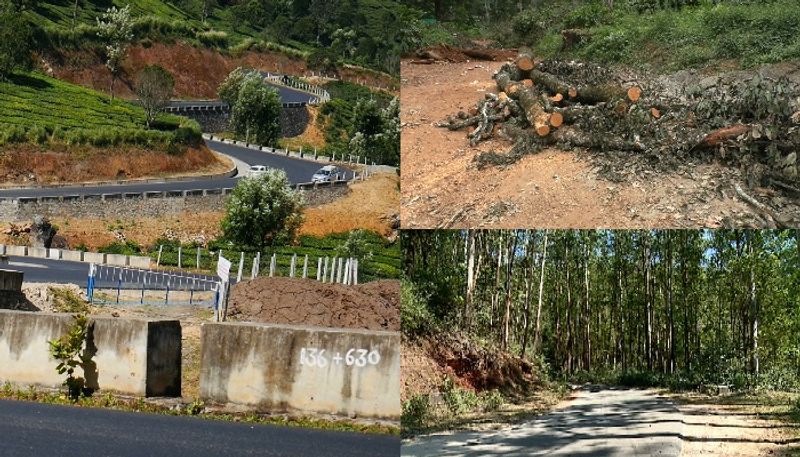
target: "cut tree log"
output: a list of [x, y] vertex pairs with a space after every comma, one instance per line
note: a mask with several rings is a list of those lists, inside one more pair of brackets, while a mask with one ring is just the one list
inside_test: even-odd
[[578, 88], [569, 85], [563, 82], [556, 77], [538, 70], [530, 70], [530, 76], [535, 84], [544, 87], [550, 94], [563, 93], [568, 94], [570, 99], [586, 104], [594, 104], [602, 102], [607, 102], [616, 98], [622, 98], [625, 94], [625, 90], [621, 87], [610, 85], [587, 86]]
[[487, 51], [483, 50], [473, 49], [461, 49], [462, 53], [468, 57], [479, 60], [490, 61], [495, 61], [495, 56], [491, 53]]
[[533, 69], [535, 65], [533, 54], [531, 49], [526, 47], [521, 47], [519, 51], [518, 55], [515, 61], [517, 67], [523, 72], [529, 71]]
[[518, 92], [518, 100], [528, 122], [533, 126], [536, 133], [540, 136], [547, 136], [550, 132], [550, 114], [545, 111], [542, 106], [536, 93], [532, 89], [524, 88]]
[[632, 86], [627, 90], [627, 94], [628, 98], [631, 102], [636, 103], [639, 99], [641, 95], [641, 89], [637, 86]]
[[550, 100], [555, 103], [558, 103], [562, 101], [564, 97], [563, 96], [561, 93], [556, 93], [554, 96], [550, 97]]
[[752, 128], [750, 125], [742, 124], [737, 124], [732, 126], [719, 129], [707, 135], [696, 145], [692, 149], [694, 150], [712, 148], [718, 146], [724, 142], [724, 141], [734, 139], [741, 135], [749, 132]]
[[563, 123], [564, 118], [562, 114], [558, 112], [553, 112], [555, 113], [551, 113], [549, 121], [551, 126], [556, 128], [560, 127]]

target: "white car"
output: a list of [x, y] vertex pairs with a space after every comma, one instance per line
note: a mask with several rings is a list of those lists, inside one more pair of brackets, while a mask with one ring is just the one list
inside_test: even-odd
[[342, 174], [340, 170], [336, 166], [330, 165], [326, 165], [315, 173], [312, 177], [312, 182], [329, 182], [341, 179]]
[[258, 177], [266, 173], [267, 169], [267, 167], [262, 165], [252, 165], [248, 170], [248, 176], [251, 177]]

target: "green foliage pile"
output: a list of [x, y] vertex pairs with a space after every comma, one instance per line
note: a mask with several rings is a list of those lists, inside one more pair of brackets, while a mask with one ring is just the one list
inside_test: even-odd
[[141, 108], [125, 101], [113, 100], [98, 92], [35, 73], [15, 73], [5, 81], [0, 81], [0, 144], [15, 143], [90, 145], [101, 147], [124, 145], [136, 145], [146, 147], [177, 145], [197, 145], [201, 139], [200, 127], [196, 122], [180, 117], [163, 114], [157, 116], [150, 129], [146, 128], [145, 111]]

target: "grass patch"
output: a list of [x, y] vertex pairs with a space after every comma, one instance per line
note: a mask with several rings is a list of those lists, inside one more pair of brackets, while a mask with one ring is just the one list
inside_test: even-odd
[[5, 383], [0, 390], [0, 398], [5, 399], [84, 407], [103, 408], [131, 412], [141, 412], [177, 416], [192, 416], [204, 419], [247, 423], [251, 424], [272, 425], [372, 434], [399, 435], [400, 431], [398, 427], [381, 424], [364, 424], [346, 420], [325, 420], [309, 417], [292, 417], [284, 415], [267, 415], [251, 413], [232, 414], [228, 413], [210, 412], [202, 402], [198, 400], [181, 404], [178, 408], [149, 402], [142, 398], [131, 399], [118, 397], [109, 393], [87, 397], [81, 397], [76, 402], [63, 393], [40, 390], [32, 386], [25, 389], [19, 388], [10, 383]]
[[[277, 255], [276, 270], [279, 276], [289, 276], [291, 257], [295, 253], [298, 257], [297, 273], [301, 274], [305, 254], [309, 256], [308, 277], [315, 278], [317, 273], [317, 258], [348, 256], [345, 247], [351, 232], [343, 232], [320, 237], [301, 235], [296, 245], [267, 248], [261, 255], [260, 269], [263, 274], [268, 271], [270, 259], [273, 253]], [[402, 260], [399, 242], [390, 242], [375, 232], [364, 232], [363, 243], [359, 248], [362, 253], [359, 265], [359, 282], [366, 282], [379, 279], [399, 279]], [[149, 255], [155, 262], [158, 256], [159, 245], [164, 245], [160, 266], [178, 266], [178, 246], [182, 246], [182, 267], [197, 268], [197, 244], [184, 244], [171, 240], [157, 240], [145, 255]], [[201, 249], [200, 270], [212, 270], [216, 268], [217, 257], [216, 252], [221, 249], [226, 257], [234, 261], [233, 271], [237, 269], [241, 251], [245, 252], [244, 272], [246, 277], [252, 268], [252, 260], [256, 253], [220, 240], [209, 244], [208, 249]]]
[[48, 287], [48, 292], [52, 297], [53, 309], [55, 312], [64, 313], [77, 313], [82, 314], [89, 313], [91, 309], [87, 302], [79, 297], [76, 293], [69, 289], [52, 287]]

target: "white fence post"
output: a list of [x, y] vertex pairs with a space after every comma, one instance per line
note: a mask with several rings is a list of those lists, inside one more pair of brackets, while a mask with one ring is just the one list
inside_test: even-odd
[[322, 267], [322, 258], [320, 257], [318, 258], [317, 273], [317, 278], [316, 276], [317, 281], [321, 281]]
[[295, 276], [296, 262], [296, 254], [293, 254], [293, 255], [290, 262], [290, 272], [289, 276], [292, 278], [296, 277]]
[[244, 263], [244, 254], [242, 251], [240, 254], [240, 260], [238, 268], [237, 277], [237, 283], [241, 282], [242, 278]]
[[344, 265], [343, 258], [339, 258], [338, 261], [337, 271], [338, 269], [337, 277], [337, 282], [342, 284], [343, 280], [343, 267]]
[[348, 258], [345, 263], [345, 270], [343, 276], [343, 284], [348, 285], [349, 285], [349, 275], [351, 264], [351, 260], [352, 259]]
[[179, 245], [178, 250], [178, 268], [181, 269], [182, 267], [182, 246]]
[[270, 277], [274, 277], [276, 272], [276, 255], [277, 254], [273, 253], [270, 263]]
[[308, 255], [306, 254], [304, 258], [303, 271], [302, 278], [305, 279], [307, 278], [308, 270]]
[[359, 260], [357, 259], [355, 259], [354, 270], [354, 275], [353, 279], [354, 279], [353, 283], [354, 285], [358, 285], [358, 272]]
[[160, 266], [160, 261], [162, 253], [163, 247], [163, 245], [160, 245], [159, 248], [157, 259], [157, 267]]
[[335, 283], [336, 275], [336, 261], [337, 257], [334, 256], [332, 259], [331, 266], [330, 283]]
[[252, 268], [251, 273], [251, 279], [255, 279], [258, 275], [259, 272], [260, 252], [258, 252], [255, 257], [254, 259]]
[[200, 270], [201, 251], [201, 249], [198, 245], [197, 249], [196, 258], [196, 269]]
[[329, 263], [329, 259], [326, 255], [324, 262], [322, 278], [323, 283], [327, 282], [328, 274]]

